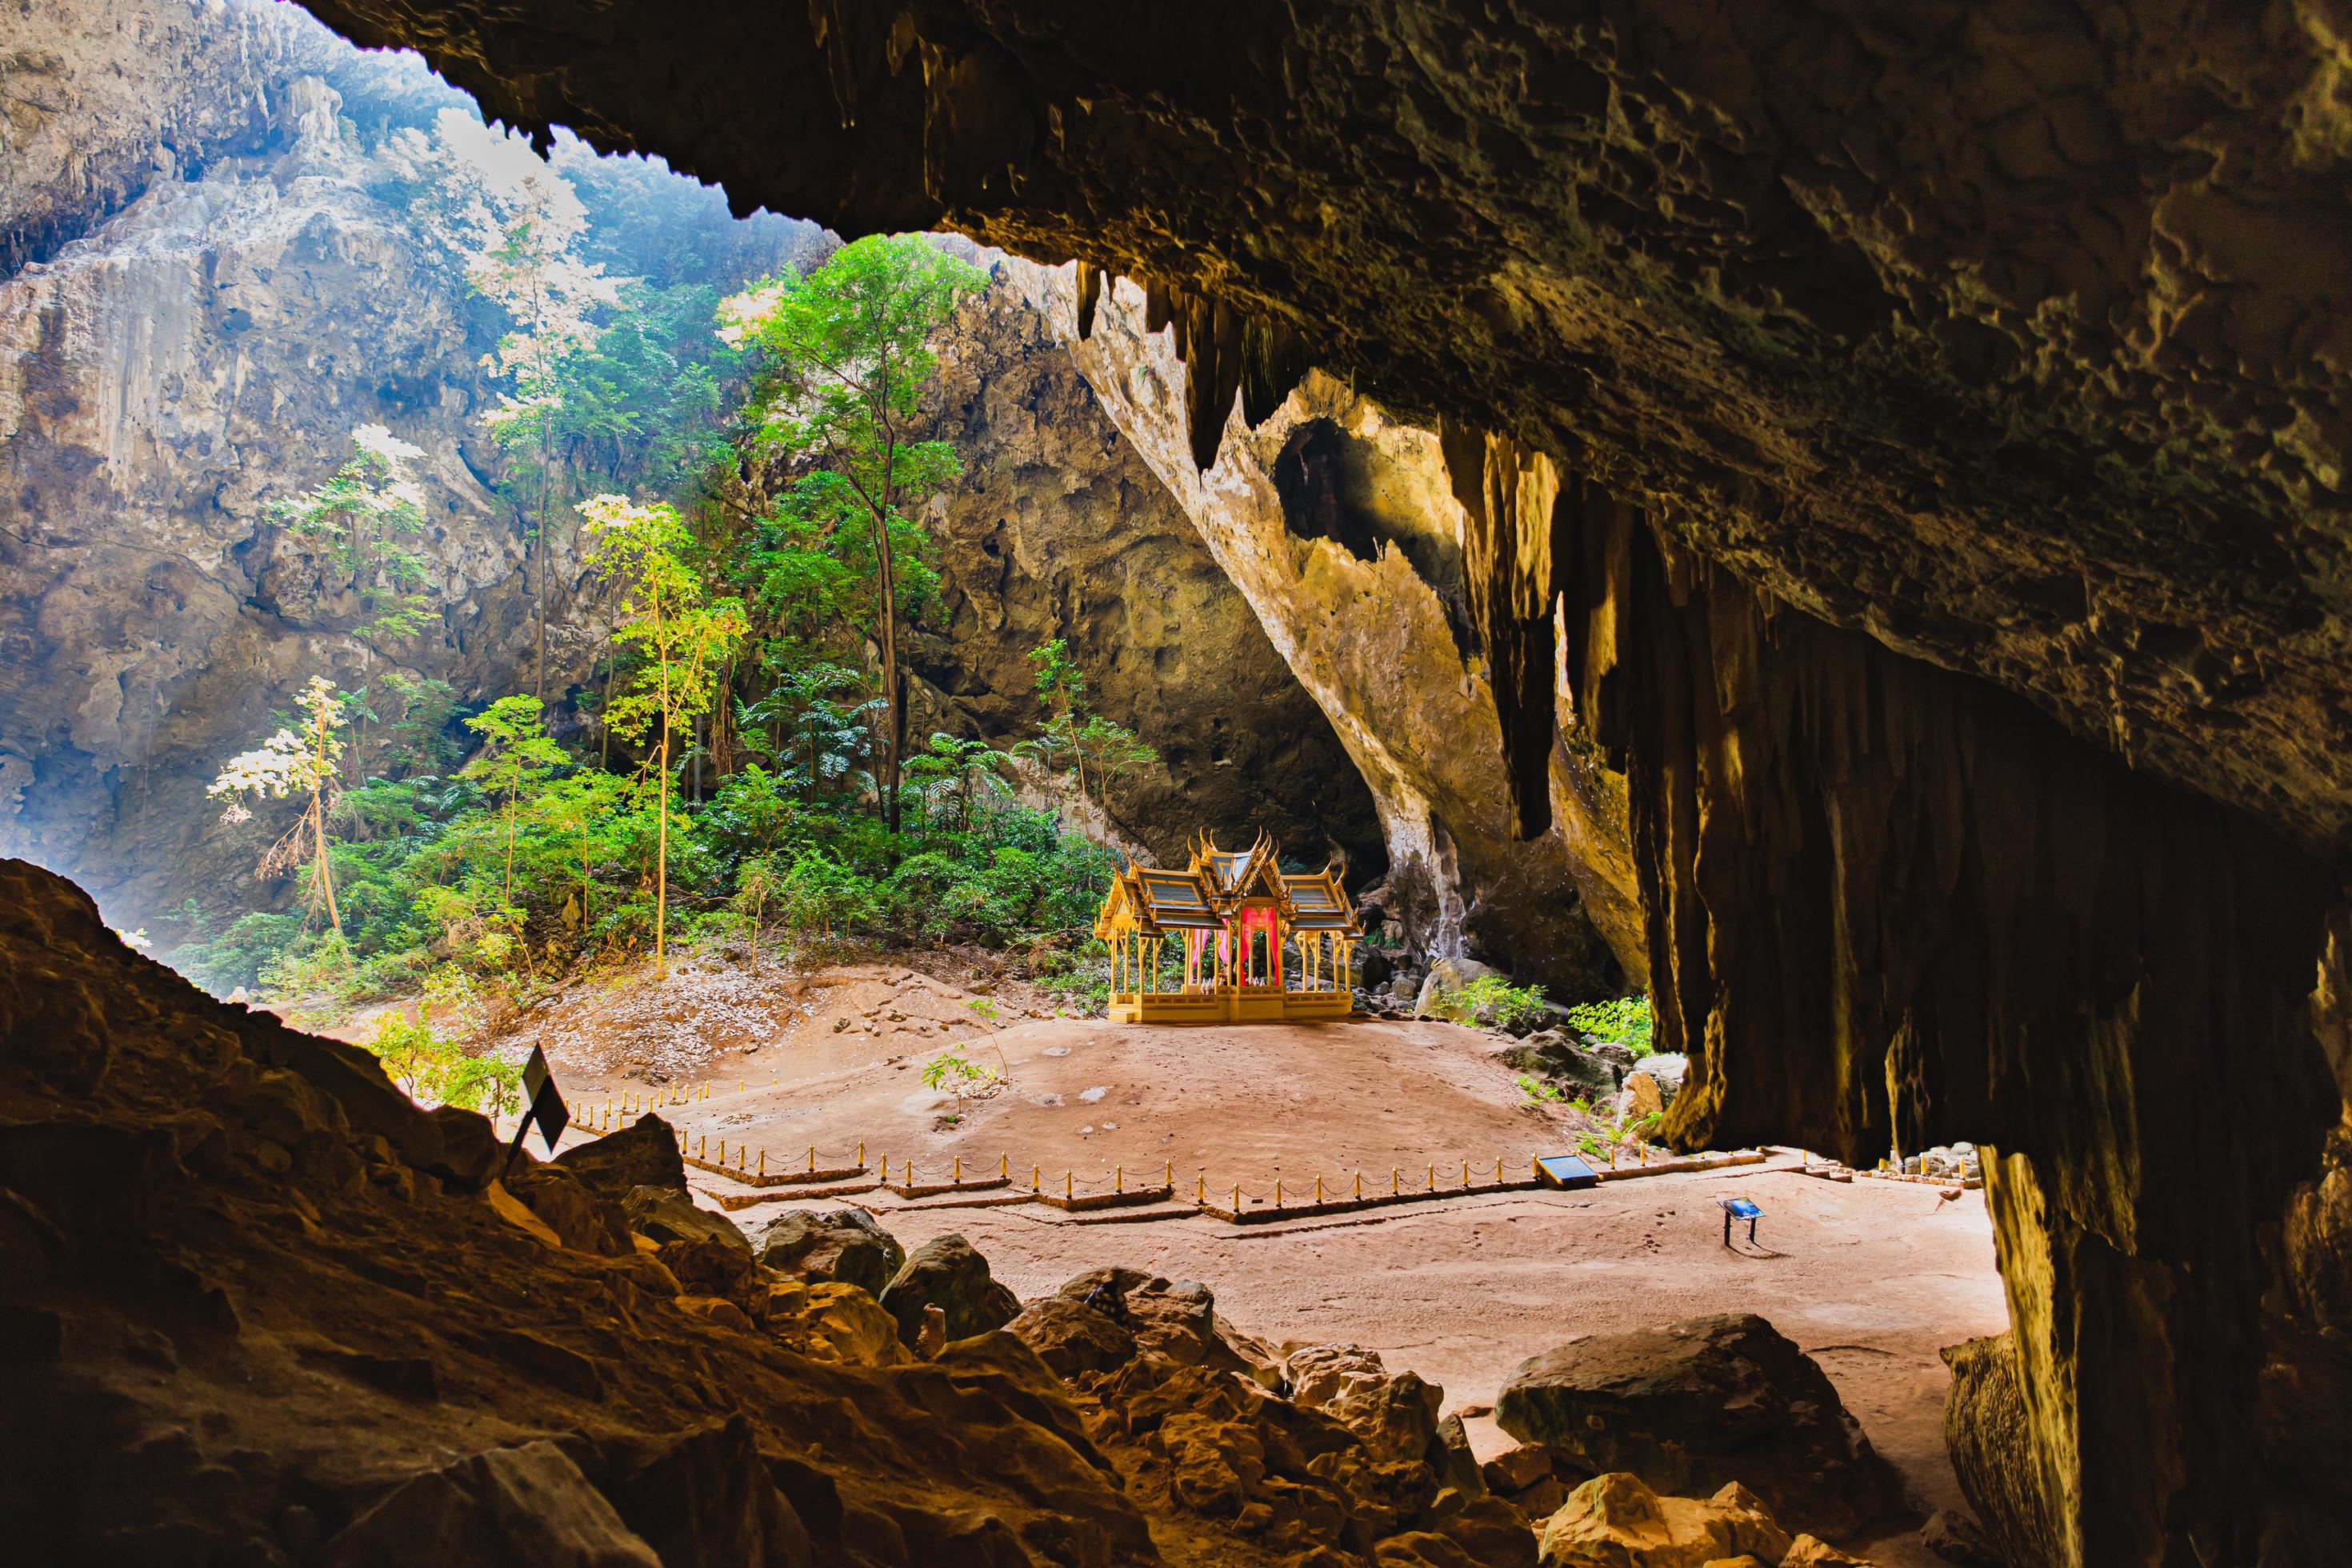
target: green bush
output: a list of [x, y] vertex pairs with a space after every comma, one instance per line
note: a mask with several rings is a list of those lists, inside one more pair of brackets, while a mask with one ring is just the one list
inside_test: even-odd
[[1653, 1015], [1647, 996], [1641, 994], [1597, 1003], [1570, 1005], [1567, 1016], [1569, 1026], [1583, 1036], [1624, 1046], [1637, 1058], [1652, 1054]]
[[1513, 986], [1501, 975], [1487, 974], [1476, 977], [1457, 989], [1441, 991], [1433, 996], [1431, 1005], [1439, 1015], [1459, 1024], [1487, 1021], [1504, 1027], [1542, 1014], [1545, 995], [1541, 986]]

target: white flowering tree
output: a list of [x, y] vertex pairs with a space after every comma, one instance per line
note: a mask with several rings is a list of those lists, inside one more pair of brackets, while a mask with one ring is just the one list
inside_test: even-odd
[[[325, 483], [303, 494], [276, 502], [270, 514], [294, 535], [320, 548], [338, 571], [347, 574], [362, 618], [356, 631], [364, 668], [371, 668], [380, 642], [417, 637], [431, 625], [432, 605], [425, 556], [411, 543], [425, 529], [425, 494], [411, 466], [424, 455], [421, 448], [394, 436], [383, 425], [361, 424], [352, 431], [352, 455]], [[352, 761], [364, 768], [368, 689], [364, 687], [343, 699], [361, 722]]]
[[383, 155], [394, 171], [425, 190], [412, 208], [421, 226], [443, 247], [472, 289], [502, 309], [511, 327], [480, 363], [513, 384], [487, 417], [492, 435], [516, 459], [515, 480], [536, 497], [530, 522], [540, 568], [536, 596], [537, 697], [545, 701], [547, 626], [551, 564], [549, 534], [554, 520], [555, 420], [562, 402], [566, 363], [593, 347], [600, 334], [597, 312], [619, 303], [621, 282], [579, 257], [577, 247], [589, 220], [576, 192], [523, 138], [486, 125], [455, 110], [441, 111], [430, 138], [413, 131], [393, 138]]
[[307, 900], [314, 910], [323, 909], [338, 937], [341, 929], [328, 847], [326, 821], [343, 747], [335, 731], [346, 722], [334, 683], [314, 676], [297, 698], [302, 719], [300, 731], [281, 728], [253, 749], [230, 757], [205, 793], [227, 801], [221, 820], [234, 824], [251, 819], [250, 799], [308, 797], [301, 818], [260, 858], [256, 875], [267, 879], [303, 866], [308, 868]]

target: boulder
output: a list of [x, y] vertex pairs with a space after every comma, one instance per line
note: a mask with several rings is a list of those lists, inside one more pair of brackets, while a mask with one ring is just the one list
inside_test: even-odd
[[600, 1194], [619, 1200], [637, 1187], [653, 1187], [683, 1194], [688, 1188], [675, 1130], [657, 1115], [647, 1115], [627, 1127], [564, 1152], [552, 1163], [565, 1169]]
[[1552, 1474], [1551, 1450], [1540, 1444], [1521, 1444], [1498, 1455], [1483, 1467], [1484, 1477], [1490, 1489], [1507, 1496], [1522, 1492]]
[[443, 1154], [436, 1170], [444, 1179], [463, 1191], [479, 1191], [499, 1176], [507, 1154], [488, 1119], [477, 1112], [452, 1106], [442, 1106], [428, 1113], [441, 1133]]
[[1226, 1323], [1215, 1313], [1213, 1294], [1207, 1286], [1192, 1281], [1175, 1282], [1122, 1267], [1087, 1270], [1059, 1286], [1056, 1297], [1086, 1302], [1133, 1333], [1139, 1352], [1162, 1356], [1181, 1365], [1203, 1365], [1255, 1377], [1270, 1385], [1277, 1373], [1277, 1359], [1266, 1347]]
[[1286, 1358], [1284, 1367], [1296, 1405], [1334, 1416], [1361, 1438], [1376, 1461], [1393, 1463], [1426, 1458], [1434, 1441], [1444, 1391], [1409, 1371], [1389, 1374], [1378, 1353], [1351, 1345], [1322, 1345], [1297, 1350]]
[[683, 1193], [653, 1186], [631, 1188], [621, 1204], [631, 1231], [656, 1244], [658, 1258], [688, 1290], [729, 1296], [742, 1283], [754, 1267], [751, 1243], [727, 1216], [699, 1208]]
[[1680, 1054], [1660, 1052], [1640, 1058], [1640, 1068], [1656, 1082], [1664, 1103], [1670, 1107], [1680, 1091], [1687, 1072], [1687, 1058]]
[[1632, 1473], [1618, 1471], [1600, 1475], [1580, 1486], [1543, 1526], [1539, 1545], [1540, 1568], [1707, 1568], [1708, 1564], [1751, 1555], [1767, 1563], [1779, 1563], [1792, 1543], [1759, 1499], [1734, 1482], [1704, 1499], [1660, 1495]]
[[1072, 1382], [1084, 1373], [1108, 1372], [1137, 1354], [1137, 1342], [1133, 1331], [1104, 1312], [1077, 1300], [1056, 1295], [1028, 1303], [1006, 1330], [1027, 1345], [1062, 1379]]
[[1526, 1361], [1515, 1371], [1496, 1400], [1496, 1424], [1521, 1442], [1540, 1443], [1595, 1472], [1629, 1470], [1669, 1492], [1699, 1494], [1736, 1481], [1763, 1497], [1775, 1515], [1839, 1539], [1902, 1506], [1895, 1473], [1869, 1445], [1821, 1368], [1764, 1320], [1752, 1314], [1722, 1314], [1639, 1331], [1587, 1338]]
[[1971, 1516], [1950, 1510], [1938, 1510], [1930, 1515], [1920, 1531], [1920, 1542], [1939, 1558], [1963, 1568], [2005, 1568], [2004, 1560]]
[[1626, 1076], [1622, 1087], [1626, 1096], [1626, 1102], [1620, 1119], [1629, 1125], [1641, 1123], [1645, 1118], [1664, 1113], [1665, 1102], [1657, 1080], [1645, 1071], [1637, 1070]]
[[1496, 1051], [1494, 1058], [1513, 1070], [1541, 1077], [1576, 1098], [1597, 1103], [1605, 1101], [1618, 1091], [1622, 1072], [1614, 1064], [1588, 1050], [1561, 1030], [1549, 1029]]
[[961, 1235], [949, 1235], [924, 1244], [910, 1254], [879, 1297], [880, 1305], [897, 1321], [900, 1342], [912, 1347], [920, 1333], [925, 1306], [938, 1306], [945, 1316], [947, 1339], [961, 1340], [1005, 1326], [1020, 1314], [1020, 1302], [1008, 1289], [992, 1279], [985, 1259]]
[[610, 1478], [604, 1490], [625, 1522], [653, 1548], [666, 1568], [726, 1568], [754, 1563], [771, 1568], [808, 1568], [816, 1556], [807, 1531], [778, 1488], [759, 1452], [753, 1429], [747, 1418], [738, 1414], [717, 1425], [655, 1440], [624, 1440], [606, 1450]]
[[318, 1560], [323, 1568], [398, 1568], [426, 1562], [439, 1568], [662, 1568], [662, 1558], [633, 1531], [561, 1447], [543, 1438], [519, 1447], [490, 1449], [411, 1479], [353, 1520], [321, 1548]]
[[1799, 1534], [1780, 1562], [1780, 1568], [1873, 1568], [1867, 1561], [1853, 1557], [1810, 1534]]
[[1451, 1488], [1467, 1500], [1483, 1497], [1488, 1490], [1461, 1415], [1455, 1415], [1441, 1420], [1423, 1458], [1442, 1488]]
[[882, 1366], [903, 1364], [910, 1359], [907, 1347], [899, 1342], [896, 1321], [864, 1288], [837, 1281], [772, 1279], [754, 1303], [755, 1314], [770, 1333], [793, 1350], [814, 1360], [856, 1365]]
[[1475, 979], [1500, 973], [1491, 967], [1469, 958], [1444, 958], [1433, 963], [1421, 982], [1414, 1007], [1415, 1016], [1426, 1016], [1432, 1014], [1435, 999], [1444, 994], [1461, 990]]
[[906, 1260], [903, 1247], [865, 1211], [847, 1207], [829, 1212], [800, 1211], [772, 1218], [752, 1238], [753, 1256], [766, 1268], [813, 1282], [835, 1282], [856, 1285], [877, 1297]]

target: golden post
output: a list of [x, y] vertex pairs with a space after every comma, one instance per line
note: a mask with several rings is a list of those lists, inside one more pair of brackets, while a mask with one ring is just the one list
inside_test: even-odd
[[1042, 1191], [1041, 1166], [1033, 1163], [1033, 1193]]
[[1392, 1195], [1401, 1195], [1401, 1168], [1392, 1168]]
[[1318, 1173], [1314, 1179], [1315, 1204], [1318, 1205], [1324, 1202], [1323, 1191], [1323, 1181]]
[[758, 1173], [763, 1178], [765, 1173], [765, 1152], [763, 1147], [760, 1153]]
[[1074, 1196], [1074, 1176], [1072, 1172], [1066, 1168], [1066, 1202], [1070, 1201]]
[[1242, 1191], [1240, 1186], [1237, 1183], [1234, 1189], [1233, 1199], [1234, 1212], [1237, 1219], [1242, 1206]]
[[1362, 1196], [1362, 1175], [1360, 1170], [1355, 1175], [1354, 1184], [1354, 1197], [1360, 1202]]
[[1436, 1189], [1434, 1184], [1434, 1167], [1433, 1163], [1428, 1168], [1428, 1188], [1430, 1192], [1434, 1193]]
[[1470, 1187], [1470, 1163], [1466, 1157], [1462, 1162], [1463, 1178], [1463, 1186], [1465, 1191]]
[[961, 1184], [961, 1154], [954, 1156], [951, 1172], [951, 1182], [955, 1184]]
[[1123, 1164], [1115, 1167], [1115, 1192], [1123, 1193]]
[[814, 1145], [809, 1145], [807, 1152], [808, 1169], [811, 1173], [814, 1173], [817, 1167]]
[[1274, 1192], [1274, 1200], [1275, 1205], [1277, 1209], [1282, 1206], [1282, 1179], [1278, 1174], [1275, 1180]]

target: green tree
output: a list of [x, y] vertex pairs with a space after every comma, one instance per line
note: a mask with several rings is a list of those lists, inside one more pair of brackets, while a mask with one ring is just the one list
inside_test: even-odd
[[920, 545], [921, 530], [904, 511], [907, 501], [940, 488], [961, 472], [957, 456], [944, 441], [913, 439], [920, 391], [937, 368], [928, 340], [950, 316], [960, 295], [984, 286], [984, 275], [919, 237], [869, 237], [848, 245], [807, 276], [772, 279], [725, 301], [720, 310], [722, 341], [756, 345], [767, 357], [751, 405], [761, 449], [806, 467], [783, 500], [783, 509], [837, 538], [871, 548], [874, 572], [873, 619], [887, 706], [878, 784], [887, 822], [894, 832], [899, 826], [898, 779], [908, 699], [899, 663], [900, 550]]
[[206, 791], [208, 796], [228, 800], [221, 820], [236, 824], [251, 818], [247, 798], [307, 796], [303, 816], [262, 856], [256, 873], [265, 879], [307, 864], [311, 908], [324, 907], [337, 937], [343, 931], [327, 839], [328, 795], [339, 773], [343, 747], [335, 732], [345, 721], [333, 682], [314, 676], [296, 699], [303, 717], [300, 731], [282, 727], [255, 748], [229, 758]]
[[666, 503], [640, 507], [617, 495], [602, 495], [583, 502], [579, 509], [601, 539], [592, 564], [600, 574], [622, 586], [624, 618], [614, 633], [644, 660], [629, 689], [609, 702], [605, 721], [625, 738], [639, 742], [655, 734], [656, 750], [650, 762], [657, 799], [656, 949], [656, 964], [666, 964], [666, 922], [673, 736], [711, 709], [719, 670], [733, 658], [746, 629], [740, 600], [709, 597], [701, 576], [687, 563], [693, 540], [675, 509]]
[[537, 699], [516, 695], [497, 699], [487, 710], [466, 721], [467, 726], [484, 738], [483, 750], [458, 773], [487, 793], [502, 797], [506, 828], [506, 851], [501, 899], [511, 905], [518, 808], [521, 799], [570, 761], [558, 744], [544, 733], [542, 707]]
[[1057, 638], [1037, 646], [1029, 656], [1036, 672], [1034, 684], [1048, 713], [1037, 737], [1015, 749], [1039, 758], [1051, 783], [1057, 758], [1066, 752], [1072, 761], [1081, 798], [1088, 795], [1088, 761], [1095, 766], [1095, 796], [1107, 807], [1109, 785], [1118, 778], [1160, 760], [1158, 752], [1126, 727], [1094, 710], [1087, 701], [1087, 684], [1064, 639]]
[[488, 418], [494, 437], [523, 464], [519, 479], [536, 492], [532, 521], [537, 556], [535, 696], [544, 704], [557, 418], [566, 401], [564, 373], [570, 363], [593, 347], [600, 333], [594, 312], [619, 302], [618, 284], [575, 253], [587, 216], [568, 182], [543, 169], [500, 191], [475, 221], [476, 237], [464, 252], [467, 278], [476, 290], [502, 308], [514, 324], [482, 363], [515, 383]]
[[[363, 668], [371, 667], [382, 641], [415, 637], [430, 625], [431, 595], [420, 591], [428, 580], [424, 556], [408, 542], [422, 534], [424, 495], [410, 468], [423, 449], [393, 436], [385, 426], [364, 423], [352, 430], [353, 455], [325, 482], [310, 491], [273, 503], [269, 514], [298, 538], [322, 546], [329, 561], [347, 576], [362, 617], [354, 634], [361, 646]], [[366, 691], [346, 692], [345, 700], [358, 722], [352, 752], [353, 766], [364, 773], [366, 742]]]

